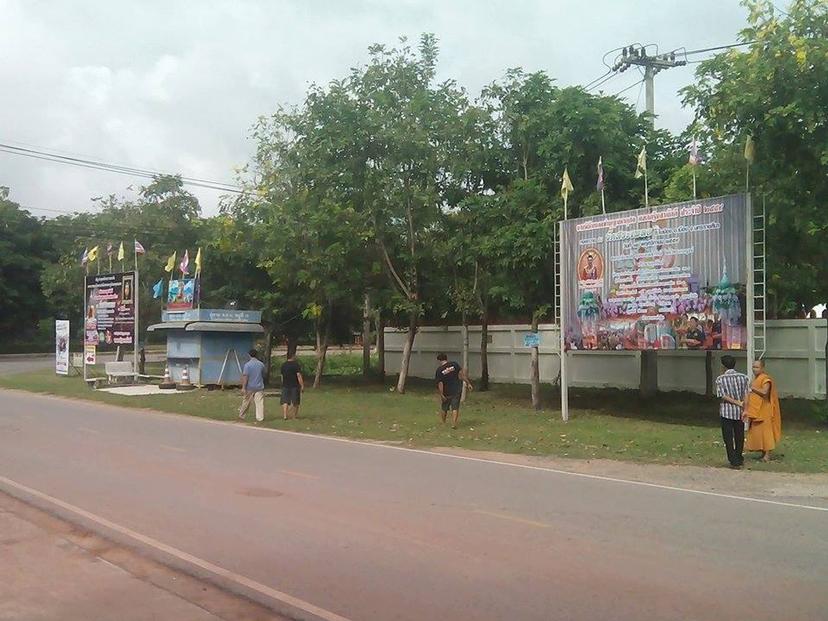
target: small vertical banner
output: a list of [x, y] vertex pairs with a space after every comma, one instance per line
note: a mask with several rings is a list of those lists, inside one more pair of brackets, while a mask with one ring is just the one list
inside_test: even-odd
[[85, 365], [96, 365], [96, 346], [89, 344], [85, 344], [84, 349], [84, 361]]
[[69, 369], [69, 358], [70, 322], [67, 320], [55, 320], [55, 373], [61, 375], [68, 375]]

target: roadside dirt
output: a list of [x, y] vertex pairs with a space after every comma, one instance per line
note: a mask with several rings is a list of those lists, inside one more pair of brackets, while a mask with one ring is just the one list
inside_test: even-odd
[[776, 473], [749, 470], [751, 456], [746, 457], [746, 469], [734, 470], [724, 467], [719, 468], [682, 465], [640, 464], [608, 460], [590, 460], [560, 459], [448, 448], [434, 448], [433, 452], [547, 468], [569, 472], [669, 486], [702, 491], [826, 507], [828, 507], [828, 474]]

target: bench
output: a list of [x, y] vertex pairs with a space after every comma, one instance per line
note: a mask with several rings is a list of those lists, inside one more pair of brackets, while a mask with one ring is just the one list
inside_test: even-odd
[[128, 361], [114, 361], [105, 363], [105, 371], [108, 383], [116, 383], [119, 378], [125, 377], [134, 378], [135, 374], [132, 362]]

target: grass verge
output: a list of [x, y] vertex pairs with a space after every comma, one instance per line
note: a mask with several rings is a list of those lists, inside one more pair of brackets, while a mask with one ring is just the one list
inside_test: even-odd
[[[722, 466], [725, 461], [715, 400], [688, 393], [666, 393], [650, 401], [640, 401], [636, 392], [612, 390], [571, 390], [572, 417], [569, 423], [562, 423], [555, 389], [545, 386], [544, 401], [548, 408], [538, 413], [528, 407], [528, 386], [495, 385], [490, 392], [473, 392], [462, 409], [461, 427], [455, 431], [439, 422], [433, 386], [427, 382], [413, 380], [405, 396], [392, 392], [391, 383], [365, 383], [353, 377], [326, 377], [321, 388], [305, 392], [299, 420], [283, 422], [277, 398], [266, 398], [266, 426], [310, 433], [393, 442], [415, 447], [451, 447], [557, 457], [614, 459], [634, 462]], [[80, 378], [56, 376], [51, 370], [0, 377], [0, 387], [92, 400], [122, 406], [144, 408], [223, 420], [235, 420], [239, 399], [237, 391], [199, 390], [171, 395], [128, 397], [108, 394], [87, 388]], [[784, 438], [771, 464], [756, 463], [749, 455], [746, 461], [749, 469], [794, 472], [828, 472], [828, 428], [824, 416], [824, 403], [801, 400], [785, 400], [782, 405]]]

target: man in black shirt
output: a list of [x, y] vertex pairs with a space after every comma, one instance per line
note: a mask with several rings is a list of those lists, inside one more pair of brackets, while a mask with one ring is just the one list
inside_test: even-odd
[[466, 371], [456, 362], [449, 362], [445, 353], [438, 353], [437, 358], [439, 365], [435, 374], [435, 378], [437, 385], [437, 390], [441, 400], [441, 420], [445, 423], [448, 412], [452, 411], [452, 429], [456, 429], [459, 419], [460, 402], [462, 393], [462, 387], [464, 383], [470, 391], [473, 387], [467, 376]]
[[689, 350], [690, 349], [700, 349], [703, 347], [705, 340], [705, 333], [699, 324], [697, 319], [692, 316], [689, 320], [689, 326], [685, 336], [685, 342]]
[[289, 410], [293, 410], [291, 418], [295, 419], [298, 415], [301, 399], [301, 394], [304, 390], [304, 381], [300, 366], [296, 359], [295, 351], [289, 351], [287, 361], [281, 365], [282, 387], [280, 402], [283, 409], [283, 420], [289, 419]]

